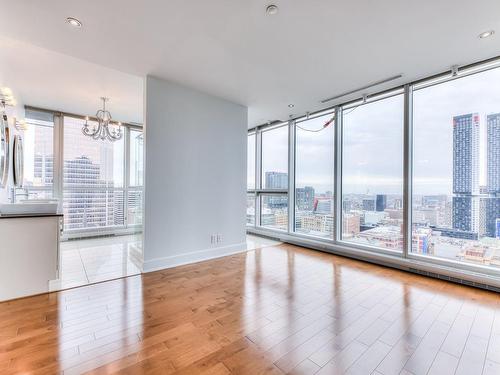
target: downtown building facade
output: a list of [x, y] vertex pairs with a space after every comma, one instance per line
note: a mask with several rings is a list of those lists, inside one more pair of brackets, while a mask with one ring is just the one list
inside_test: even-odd
[[500, 217], [500, 113], [486, 115], [486, 148], [487, 185], [485, 189], [480, 187], [480, 118], [477, 112], [453, 117], [453, 186], [452, 209], [452, 224], [454, 231], [452, 237], [458, 238], [477, 239], [481, 236], [494, 237], [498, 236], [497, 229], [497, 221]]
[[486, 130], [487, 140], [487, 189], [488, 197], [486, 200], [485, 208], [486, 214], [485, 232], [488, 237], [493, 237], [500, 238], [500, 153], [500, 113], [487, 115], [487, 126]]
[[[82, 138], [81, 124], [72, 118], [64, 117], [64, 122], [56, 122], [53, 115], [45, 115], [43, 120], [38, 119], [38, 113], [30, 111], [34, 118], [28, 118], [29, 130], [26, 136], [25, 156], [28, 173], [23, 188], [30, 199], [59, 199], [62, 203], [61, 207], [64, 214], [64, 233], [70, 237], [82, 234], [91, 235], [142, 225], [143, 201], [143, 145], [142, 132], [136, 129], [132, 130], [126, 129], [130, 134], [130, 153], [126, 153], [118, 143], [99, 142]], [[64, 125], [64, 149], [54, 147], [54, 134], [57, 126]], [[121, 168], [128, 157], [129, 177]], [[60, 158], [61, 166], [57, 170], [55, 154]], [[54, 186], [57, 180], [61, 181], [61, 187]], [[136, 156], [130, 161], [132, 152]]]

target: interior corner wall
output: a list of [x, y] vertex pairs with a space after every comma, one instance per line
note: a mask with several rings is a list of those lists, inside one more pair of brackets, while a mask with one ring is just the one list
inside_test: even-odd
[[[145, 81], [145, 171], [144, 238], [143, 251], [145, 272], [166, 268], [231, 254], [245, 250], [246, 226], [246, 186], [247, 108], [243, 106], [160, 79], [148, 76]], [[219, 235], [221, 242], [212, 243], [213, 235]]]

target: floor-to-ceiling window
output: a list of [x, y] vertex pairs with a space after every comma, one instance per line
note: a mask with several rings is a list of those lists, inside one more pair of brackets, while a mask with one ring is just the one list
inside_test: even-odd
[[26, 192], [25, 198], [34, 199], [49, 199], [53, 198], [54, 175], [54, 118], [52, 113], [28, 110], [26, 113], [26, 128], [23, 133], [24, 145], [24, 188]]
[[264, 227], [284, 230], [288, 230], [288, 196], [287, 192], [288, 186], [288, 127], [286, 123], [285, 125], [264, 130], [261, 134], [261, 142], [262, 146], [261, 153], [261, 180], [260, 187], [262, 190], [258, 197], [260, 206], [260, 225]]
[[85, 136], [81, 130], [85, 120], [76, 117], [64, 116], [63, 181], [63, 200], [65, 227], [65, 231], [80, 230], [96, 230], [100, 228], [124, 227], [124, 164], [125, 156], [124, 139], [112, 142], [98, 140]]
[[256, 183], [256, 133], [252, 133], [248, 135], [247, 144], [247, 200], [246, 217], [246, 221], [248, 225], [255, 225], [256, 201], [255, 203], [256, 195], [255, 191]]
[[442, 83], [416, 85], [413, 94], [413, 166], [412, 237], [411, 253], [470, 264], [500, 268], [500, 70], [498, 68]]
[[125, 186], [127, 196], [126, 207], [126, 212], [127, 212], [125, 220], [128, 227], [133, 227], [142, 225], [143, 219], [143, 194], [144, 164], [143, 156], [144, 154], [144, 140], [142, 130], [137, 128], [130, 128], [128, 135], [128, 140], [129, 158], [125, 160], [128, 161], [128, 185]]
[[403, 94], [397, 94], [368, 103], [344, 108], [342, 112], [342, 218], [341, 233], [343, 241], [391, 250], [403, 251], [403, 149]]
[[330, 113], [304, 119], [295, 123], [295, 219], [295, 224], [294, 228], [296, 232], [313, 236], [332, 238], [334, 227], [334, 154], [335, 150], [334, 143], [334, 113]]
[[401, 265], [419, 268], [439, 265], [437, 272], [445, 268], [476, 282], [477, 272], [500, 276], [500, 59], [482, 64], [475, 64], [382, 92], [366, 95], [324, 111], [295, 118], [284, 124], [259, 126], [249, 131], [248, 146], [249, 157], [248, 172], [247, 220], [249, 231], [268, 234], [275, 232], [279, 237], [330, 250], [337, 250], [372, 257], [383, 257]]
[[[25, 167], [24, 187], [15, 189], [16, 199], [61, 199], [64, 216], [64, 235], [68, 237], [97, 235], [105, 233], [124, 233], [130, 230], [136, 231], [141, 229], [143, 213], [143, 166], [144, 144], [142, 127], [123, 124], [123, 138], [117, 141], [96, 140], [83, 134], [82, 130], [85, 120], [81, 117], [26, 107], [26, 125], [23, 131]], [[89, 126], [95, 125], [91, 120]]]

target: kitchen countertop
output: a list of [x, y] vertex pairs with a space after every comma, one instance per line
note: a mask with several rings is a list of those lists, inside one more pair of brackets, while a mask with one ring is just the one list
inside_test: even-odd
[[63, 217], [63, 213], [45, 214], [38, 214], [34, 213], [36, 214], [18, 214], [6, 215], [0, 214], [0, 219], [19, 218], [31, 218], [50, 217]]

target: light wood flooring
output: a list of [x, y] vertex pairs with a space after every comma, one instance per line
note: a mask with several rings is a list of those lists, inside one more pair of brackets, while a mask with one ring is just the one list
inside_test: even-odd
[[55, 293], [0, 303], [0, 374], [178, 374], [347, 374], [439, 374], [500, 374], [500, 298], [498, 294], [441, 281], [289, 245], [282, 244], [223, 258]]

